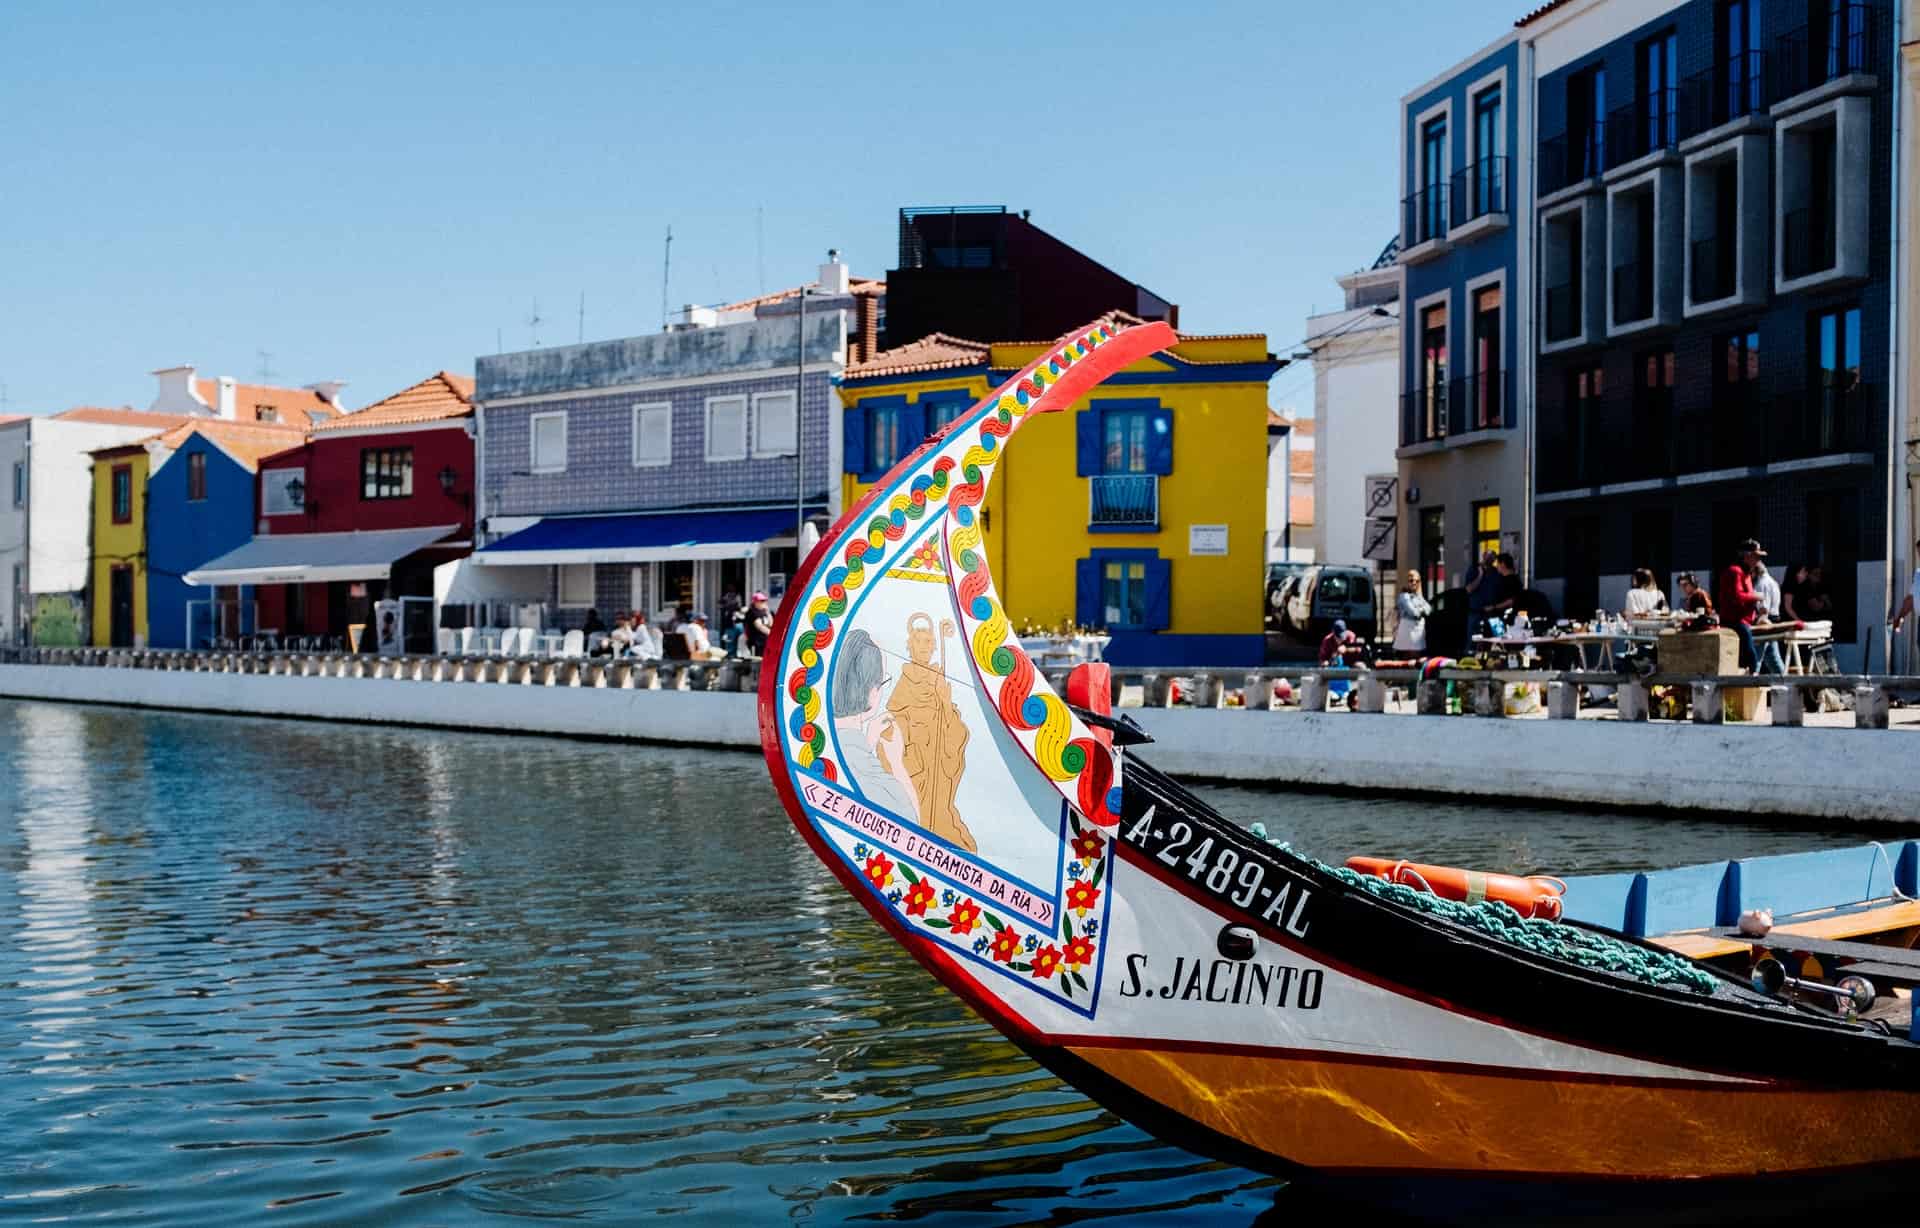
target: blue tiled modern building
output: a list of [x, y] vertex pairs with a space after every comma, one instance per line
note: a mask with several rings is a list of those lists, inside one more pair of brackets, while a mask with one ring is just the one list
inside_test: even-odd
[[1400, 142], [1403, 189], [1400, 247], [1403, 325], [1399, 463], [1402, 497], [1397, 538], [1401, 565], [1420, 569], [1432, 589], [1454, 585], [1475, 553], [1487, 548], [1520, 550], [1525, 539], [1530, 278], [1524, 199], [1533, 153], [1525, 139], [1528, 102], [1519, 35], [1513, 32], [1402, 98]]
[[[655, 611], [685, 603], [717, 617], [724, 596], [765, 589], [778, 596], [795, 565], [796, 499], [816, 527], [839, 512], [842, 445], [834, 386], [850, 352], [875, 343], [882, 283], [852, 281], [838, 260], [830, 260], [807, 300], [803, 373], [798, 293], [793, 291], [720, 308], [690, 308], [682, 321], [659, 334], [477, 358], [476, 373], [484, 544], [473, 559], [483, 573], [511, 567], [520, 581], [501, 588], [524, 593], [529, 568], [540, 572], [553, 626], [578, 627], [588, 612]], [[796, 488], [796, 389], [803, 476]]]
[[1551, 0], [1486, 49], [1406, 96], [1401, 109], [1405, 339], [1401, 439], [1401, 561], [1450, 586], [1478, 547], [1502, 545], [1563, 614], [1619, 608], [1633, 569], [1649, 567], [1670, 587], [1677, 573], [1724, 567], [1741, 538], [1760, 537], [1778, 571], [1797, 561], [1824, 568], [1842, 664], [1858, 665], [1886, 606], [1888, 517], [1898, 498], [1890, 346], [1899, 324], [1894, 265], [1896, 8], [1889, 0]]

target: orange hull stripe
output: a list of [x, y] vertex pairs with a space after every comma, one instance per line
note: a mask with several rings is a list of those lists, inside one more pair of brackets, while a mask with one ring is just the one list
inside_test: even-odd
[[1607, 1178], [1699, 1178], [1870, 1165], [1920, 1156], [1920, 1093], [1873, 1093], [1554, 1082], [1499, 1076], [1198, 1052], [1072, 1047], [1068, 1051], [1166, 1108], [1258, 1150], [1310, 1167]]

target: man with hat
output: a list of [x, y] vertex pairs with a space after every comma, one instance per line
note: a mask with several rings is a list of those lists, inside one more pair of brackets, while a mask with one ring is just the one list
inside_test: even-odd
[[768, 598], [765, 592], [756, 591], [752, 595], [745, 616], [745, 640], [749, 656], [763, 657], [767, 646], [773, 621], [773, 614], [768, 605]]
[[1740, 642], [1739, 666], [1751, 670], [1757, 665], [1757, 653], [1752, 631], [1762, 600], [1752, 580], [1753, 569], [1762, 565], [1767, 553], [1756, 539], [1748, 538], [1736, 547], [1735, 558], [1720, 574], [1715, 597], [1715, 605], [1722, 624], [1735, 632]]

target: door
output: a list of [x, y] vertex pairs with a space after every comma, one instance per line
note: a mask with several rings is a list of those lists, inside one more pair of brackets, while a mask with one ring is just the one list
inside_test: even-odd
[[110, 585], [110, 646], [117, 648], [130, 648], [134, 646], [134, 599], [133, 568], [123, 565], [111, 568]]

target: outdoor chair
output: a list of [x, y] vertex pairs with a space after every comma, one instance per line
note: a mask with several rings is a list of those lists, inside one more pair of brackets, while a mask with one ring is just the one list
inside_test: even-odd
[[563, 637], [560, 654], [563, 658], [578, 658], [584, 655], [585, 649], [585, 633], [577, 628], [566, 632]]

